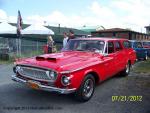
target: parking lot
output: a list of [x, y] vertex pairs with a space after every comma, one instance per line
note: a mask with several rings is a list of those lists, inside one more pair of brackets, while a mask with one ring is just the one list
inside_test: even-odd
[[[62, 95], [60, 94], [41, 91], [34, 90], [27, 87], [21, 84], [12, 81], [10, 75], [13, 74], [12, 68], [13, 66], [12, 64], [2, 65], [1, 63], [0, 68], [0, 113], [52, 113], [105, 113], [150, 113], [150, 80], [150, 75], [136, 74], [132, 72], [131, 73], [128, 77], [114, 77], [106, 81], [105, 81], [96, 87], [95, 92], [91, 100], [85, 103], [80, 103], [76, 101], [73, 97], [73, 95]], [[142, 101], [112, 101], [112, 96], [142, 96]]]

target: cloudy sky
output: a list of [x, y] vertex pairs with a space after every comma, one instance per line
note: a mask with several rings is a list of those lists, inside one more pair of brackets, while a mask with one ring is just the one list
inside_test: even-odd
[[44, 20], [45, 21], [47, 25], [52, 25], [56, 26], [59, 24], [62, 26], [68, 27], [72, 27], [76, 28], [84, 26], [84, 25], [89, 26], [99, 26], [101, 25], [107, 28], [119, 27], [124, 28], [129, 28], [133, 30], [141, 32], [145, 32], [145, 30], [144, 26], [146, 26], [150, 24], [150, 0], [0, 0], [0, 21], [15, 22], [16, 24], [17, 18], [17, 11], [20, 9], [24, 24], [25, 23], [30, 23], [34, 24], [36, 23], [40, 24], [44, 24]]

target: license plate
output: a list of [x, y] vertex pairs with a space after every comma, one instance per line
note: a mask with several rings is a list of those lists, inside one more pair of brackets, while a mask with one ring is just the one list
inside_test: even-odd
[[28, 81], [27, 83], [29, 87], [33, 88], [34, 89], [39, 89], [39, 86], [36, 82], [32, 81]]

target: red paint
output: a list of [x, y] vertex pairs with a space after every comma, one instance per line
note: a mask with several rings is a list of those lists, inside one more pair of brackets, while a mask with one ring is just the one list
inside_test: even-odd
[[[39, 56], [45, 58], [40, 60], [38, 59], [37, 61], [36, 57], [20, 60], [15, 63], [17, 65], [21, 64], [26, 65], [38, 66], [39, 67], [52, 69], [58, 72], [58, 74], [57, 78], [55, 82], [55, 86], [57, 87], [67, 87], [65, 86], [63, 86], [61, 83], [61, 77], [64, 75], [68, 76], [72, 76], [71, 80], [71, 84], [67, 86], [68, 88], [79, 88], [80, 85], [85, 76], [89, 73], [93, 73], [97, 74], [98, 78], [99, 78], [99, 82], [105, 80], [110, 77], [113, 76], [124, 69], [128, 61], [132, 62], [131, 63], [131, 65], [135, 63], [136, 57], [135, 51], [131, 48], [126, 48], [123, 46], [123, 42], [125, 41], [129, 41], [126, 39], [119, 39], [101, 38], [83, 38], [80, 40], [102, 40], [107, 43], [108, 41], [112, 41], [114, 43], [117, 41], [119, 41], [121, 45], [122, 49], [123, 50], [118, 51], [114, 48], [115, 53], [108, 54], [106, 57], [105, 55], [93, 52], [72, 51], [49, 54], [46, 54]], [[62, 74], [63, 71], [65, 73], [65, 71], [69, 71], [69, 72], [65, 74]], [[55, 60], [55, 61], [52, 60], [56, 59]]]

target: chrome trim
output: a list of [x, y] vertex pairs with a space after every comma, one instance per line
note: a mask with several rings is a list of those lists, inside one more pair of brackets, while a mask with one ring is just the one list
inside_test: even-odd
[[[103, 51], [103, 55], [104, 55], [107, 48], [107, 43], [109, 42], [105, 41], [105, 43]], [[108, 50], [107, 49], [107, 51], [108, 51]]]
[[33, 77], [20, 74], [20, 72], [17, 72], [22, 76], [28, 78], [37, 80], [41, 81], [54, 82], [55, 82], [58, 76], [58, 72], [53, 70], [54, 69], [40, 67], [38, 66], [30, 65], [22, 64], [24, 65], [20, 64], [22, 65], [15, 65], [17, 66], [29, 68], [33, 68], [35, 70], [45, 71], [46, 74], [46, 71], [52, 71], [56, 72], [57, 75], [55, 80], [48, 80], [35, 78]]
[[68, 78], [70, 81], [72, 77], [73, 79], [73, 75], [68, 76], [64, 75], [61, 77], [61, 83], [63, 86], [67, 86], [71, 84], [71, 80], [68, 84], [64, 84], [62, 79], [64, 76]]
[[[59, 88], [50, 86], [42, 85], [39, 83], [36, 84], [38, 85], [40, 90], [42, 90], [52, 92], [58, 92], [62, 94], [67, 94], [75, 92], [76, 88], [69, 89]], [[27, 81], [20, 78], [15, 75], [13, 75], [11, 76], [13, 81], [18, 82], [25, 84], [27, 84]]]
[[44, 70], [50, 70], [55, 72], [58, 73], [56, 70], [46, 67], [39, 66], [35, 65], [31, 65], [30, 63], [30, 65], [26, 64], [16, 64], [16, 66], [27, 66], [35, 68], [43, 69]]

